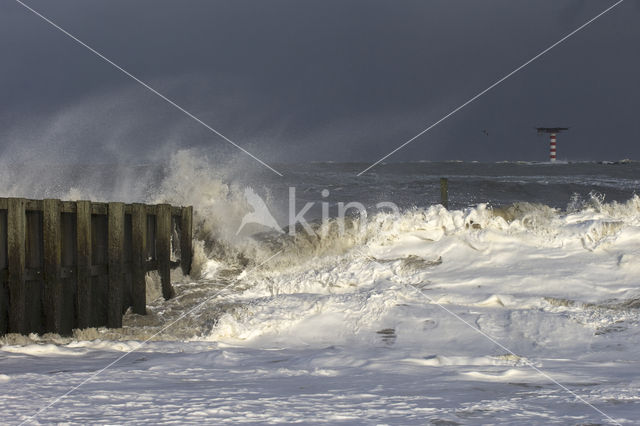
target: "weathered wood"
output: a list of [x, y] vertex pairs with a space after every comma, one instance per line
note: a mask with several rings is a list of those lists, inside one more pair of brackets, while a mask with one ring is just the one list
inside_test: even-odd
[[0, 210], [0, 271], [7, 268], [7, 213], [6, 209], [4, 210]]
[[26, 313], [26, 290], [24, 280], [25, 258], [25, 225], [26, 221], [25, 208], [25, 200], [18, 198], [8, 199], [7, 224], [8, 270], [9, 294], [8, 331], [15, 333], [28, 333]]
[[92, 214], [92, 229], [91, 233], [92, 243], [92, 268], [91, 299], [92, 313], [91, 326], [104, 326], [107, 322], [108, 298], [108, 249], [107, 244], [108, 236], [107, 215], [102, 215]]
[[[77, 262], [76, 257], [77, 234], [76, 219], [76, 214], [67, 212], [61, 212], [61, 251], [60, 276], [63, 293], [62, 316], [62, 330], [70, 333], [73, 328], [77, 328], [77, 279], [75, 271]], [[63, 202], [60, 205], [62, 211]]]
[[114, 328], [121, 328], [122, 324], [122, 316], [123, 312], [122, 305], [123, 269], [124, 233], [124, 203], [113, 202], [108, 204], [108, 260], [109, 270], [108, 293], [107, 327]]
[[[175, 295], [170, 279], [171, 269], [182, 266], [184, 274], [189, 273], [192, 256], [192, 208], [177, 207], [164, 204], [151, 206], [139, 204], [76, 202], [65, 202], [58, 200], [33, 200], [0, 198], [0, 335], [7, 332], [28, 333], [56, 332], [62, 334], [70, 334], [73, 328], [97, 326], [121, 327], [123, 314], [130, 305], [136, 313], [145, 314], [146, 292], [145, 274], [151, 270], [158, 270], [162, 281], [163, 295], [167, 300]], [[179, 243], [180, 261], [172, 261], [172, 248]]]
[[[91, 276], [96, 278], [98, 277], [107, 276], [109, 271], [108, 270], [108, 265], [106, 264], [101, 264], [99, 265], [92, 265], [91, 268]], [[92, 291], [93, 289], [93, 283], [92, 285]], [[93, 296], [91, 297], [93, 301]], [[93, 290], [92, 293], [93, 294]]]
[[28, 210], [28, 201], [25, 207], [26, 211], [25, 234], [25, 254], [26, 258], [25, 265], [26, 270], [23, 278], [25, 282], [26, 318], [28, 328], [31, 332], [42, 333], [46, 331], [43, 305], [45, 294], [44, 267], [43, 217], [43, 213], [42, 209], [43, 201], [40, 201], [41, 210]]
[[180, 261], [181, 268], [184, 275], [188, 275], [190, 274], [192, 259], [192, 223], [193, 209], [190, 205], [189, 207], [183, 207], [181, 210], [180, 237], [180, 252], [181, 256]]
[[126, 213], [126, 204], [125, 206], [124, 235], [123, 266], [123, 270], [124, 274], [123, 279], [123, 296], [122, 300], [123, 304], [123, 313], [130, 307], [133, 306], [133, 289], [132, 264], [133, 254], [132, 250], [133, 246], [132, 239], [132, 215]]
[[159, 204], [156, 210], [156, 245], [158, 265], [158, 271], [161, 278], [163, 297], [167, 300], [174, 296], [174, 292], [171, 283], [170, 275], [171, 267], [170, 263], [171, 257], [171, 227], [172, 221], [171, 206], [167, 204]]
[[[25, 215], [26, 219], [25, 226], [25, 251], [26, 259], [25, 264], [27, 268], [43, 271], [42, 270], [44, 263], [43, 226], [43, 212], [41, 211], [26, 210]], [[33, 278], [37, 280], [43, 280], [43, 276]]]
[[91, 266], [92, 250], [91, 201], [77, 201], [76, 224], [76, 257], [77, 291], [77, 315], [76, 326], [81, 329], [89, 327], [91, 323], [92, 312], [91, 295]]
[[141, 204], [134, 204], [132, 208], [132, 278], [133, 282], [132, 286], [133, 312], [142, 315], [146, 313], [146, 285], [145, 278], [146, 274], [147, 246], [147, 215], [145, 205]]
[[43, 207], [43, 200], [25, 200], [25, 210], [38, 211], [42, 211]]
[[58, 332], [61, 334], [69, 334], [71, 330], [67, 330], [63, 328], [63, 291], [62, 280], [60, 276], [61, 258], [61, 222], [60, 201], [53, 199], [45, 199], [43, 205], [43, 218], [44, 266], [43, 270], [44, 274], [44, 308], [45, 330], [49, 332]]
[[6, 203], [2, 203], [6, 205], [0, 206], [0, 208], [5, 208], [0, 210], [0, 335], [7, 333], [8, 321], [8, 286], [6, 282], [8, 278], [7, 269], [7, 218]]
[[73, 268], [76, 263], [76, 246], [77, 242], [76, 235], [77, 228], [76, 227], [76, 215], [74, 214], [61, 212], [61, 266], [64, 267]]
[[448, 197], [448, 179], [446, 178], [442, 178], [440, 179], [441, 199], [441, 204], [446, 208], [444, 209], [448, 209], [449, 202]]
[[150, 260], [157, 260], [156, 251], [156, 217], [155, 213], [150, 214], [149, 210], [149, 206], [147, 206], [147, 246], [146, 244], [147, 252], [146, 257]]
[[76, 213], [76, 202], [70, 201], [61, 201], [61, 212], [66, 213]]
[[108, 213], [108, 203], [92, 203], [91, 208], [92, 206], [92, 214], [97, 215], [107, 215]]

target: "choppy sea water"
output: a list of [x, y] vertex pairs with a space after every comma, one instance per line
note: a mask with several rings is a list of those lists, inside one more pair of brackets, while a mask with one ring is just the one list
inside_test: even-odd
[[[117, 176], [107, 170], [80, 181], [59, 173], [47, 195], [65, 198], [118, 199], [195, 205], [196, 255], [192, 277], [174, 276], [177, 298], [163, 302], [152, 277], [148, 277], [148, 316], [126, 315], [123, 330], [78, 330], [71, 339], [54, 336], [6, 337], [0, 351], [0, 381], [4, 382], [3, 411], [19, 421], [146, 339], [152, 340], [40, 415], [36, 421], [175, 422], [300, 422], [423, 424], [534, 423], [635, 423], [640, 417], [640, 380], [637, 350], [640, 338], [640, 201], [636, 194], [640, 181], [639, 163], [612, 164], [476, 163], [408, 163], [383, 165], [357, 177], [366, 164], [324, 164], [280, 165], [284, 178], [261, 171], [220, 170], [207, 160], [180, 152], [168, 166], [125, 167]], [[242, 219], [255, 208], [247, 199], [247, 188], [260, 197], [285, 234], [255, 224], [237, 233]], [[291, 188], [295, 188], [294, 212], [313, 202], [306, 216], [316, 232], [287, 235]], [[336, 219], [338, 203], [359, 202], [368, 209], [367, 217], [351, 216], [342, 230]], [[440, 206], [440, 177], [449, 178], [450, 204], [448, 211]], [[376, 210], [379, 202], [394, 202], [400, 211]], [[331, 217], [322, 229], [323, 204]], [[40, 197], [37, 188], [21, 196]]]

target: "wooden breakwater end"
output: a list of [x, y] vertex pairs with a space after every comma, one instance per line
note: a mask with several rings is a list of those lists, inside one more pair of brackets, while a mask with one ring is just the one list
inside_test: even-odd
[[[122, 326], [122, 316], [130, 306], [135, 313], [145, 314], [146, 300], [145, 275], [150, 271], [158, 270], [161, 280], [163, 297], [169, 300], [174, 294], [170, 279], [170, 269], [180, 266], [185, 275], [189, 274], [192, 257], [192, 207], [177, 207], [166, 204], [150, 205], [115, 202], [97, 203], [89, 201], [31, 200], [20, 198], [0, 198], [0, 335], [8, 333], [41, 333], [52, 332], [68, 336], [74, 328], [101, 327], [118, 328]], [[172, 261], [172, 254], [180, 260]]]

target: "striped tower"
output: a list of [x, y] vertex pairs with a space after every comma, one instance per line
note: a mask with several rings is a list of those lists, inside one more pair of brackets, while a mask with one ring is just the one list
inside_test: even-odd
[[541, 127], [537, 128], [538, 134], [550, 134], [550, 162], [552, 163], [556, 162], [556, 135], [561, 132], [568, 130], [570, 129], [566, 127], [554, 127], [552, 128]]

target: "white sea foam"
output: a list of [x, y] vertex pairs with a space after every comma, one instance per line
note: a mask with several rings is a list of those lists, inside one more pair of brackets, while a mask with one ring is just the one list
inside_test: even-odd
[[[98, 408], [108, 400], [112, 407], [126, 407], [131, 420], [210, 422], [235, 421], [351, 421], [422, 424], [429, 421], [496, 422], [603, 421], [603, 417], [530, 366], [534, 365], [620, 420], [631, 422], [638, 416], [631, 405], [640, 399], [637, 352], [640, 341], [640, 197], [634, 196], [624, 203], [606, 202], [596, 196], [573, 200], [565, 211], [536, 203], [517, 203], [499, 208], [484, 204], [450, 211], [438, 206], [370, 215], [364, 227], [354, 220], [342, 234], [334, 222], [326, 236], [259, 234], [250, 237], [234, 235], [242, 215], [248, 211], [243, 186], [230, 184], [208, 168], [207, 160], [179, 153], [168, 176], [151, 200], [194, 205], [196, 213], [195, 254], [192, 277], [174, 276], [177, 297], [167, 302], [159, 298], [149, 304], [147, 317], [127, 314], [123, 330], [86, 329], [67, 339], [58, 336], [4, 337], [0, 352], [4, 358], [0, 383], [23, 383], [22, 399], [57, 375], [75, 385], [116, 358], [139, 347], [138, 342], [153, 337], [153, 341], [128, 356], [102, 376], [52, 411], [62, 420], [82, 422], [84, 413], [100, 414]], [[107, 421], [120, 422], [126, 419], [117, 409], [101, 414]], [[45, 388], [49, 399], [69, 389], [65, 384]], [[25, 414], [5, 397], [6, 412]], [[178, 321], [179, 316], [205, 301], [204, 306]], [[21, 404], [35, 410], [41, 402]], [[165, 325], [177, 322], [154, 337]]]
[[[568, 332], [587, 340], [594, 336], [592, 330], [620, 321], [614, 307], [588, 307], [588, 304], [621, 303], [640, 297], [636, 278], [640, 268], [633, 260], [640, 256], [639, 238], [640, 200], [635, 196], [625, 204], [594, 204], [567, 214], [537, 205], [519, 205], [498, 214], [484, 205], [461, 211], [447, 211], [439, 206], [405, 212], [399, 215], [381, 214], [370, 221], [366, 230], [343, 236], [334, 236], [338, 241], [317, 241], [325, 247], [325, 255], [319, 258], [298, 246], [287, 250], [265, 269], [246, 272], [242, 278], [246, 289], [233, 296], [244, 303], [223, 315], [205, 339], [214, 340], [271, 341], [322, 345], [355, 340], [374, 341], [376, 330], [388, 328], [396, 329], [395, 344], [420, 341], [428, 336], [403, 340], [400, 330], [408, 327], [414, 334], [427, 317], [436, 316], [440, 322], [450, 319], [448, 314], [430, 304], [429, 300], [448, 305], [489, 310], [472, 321], [505, 331], [503, 326], [491, 326], [495, 316], [508, 315], [509, 333], [522, 333], [562, 341]], [[597, 323], [578, 330], [552, 318], [534, 318], [541, 323], [528, 324], [516, 318], [526, 309], [558, 310], [558, 306], [550, 307], [550, 298], [564, 298], [582, 306], [583, 310], [600, 312]], [[630, 312], [624, 317], [634, 325], [640, 318], [636, 313]]]

